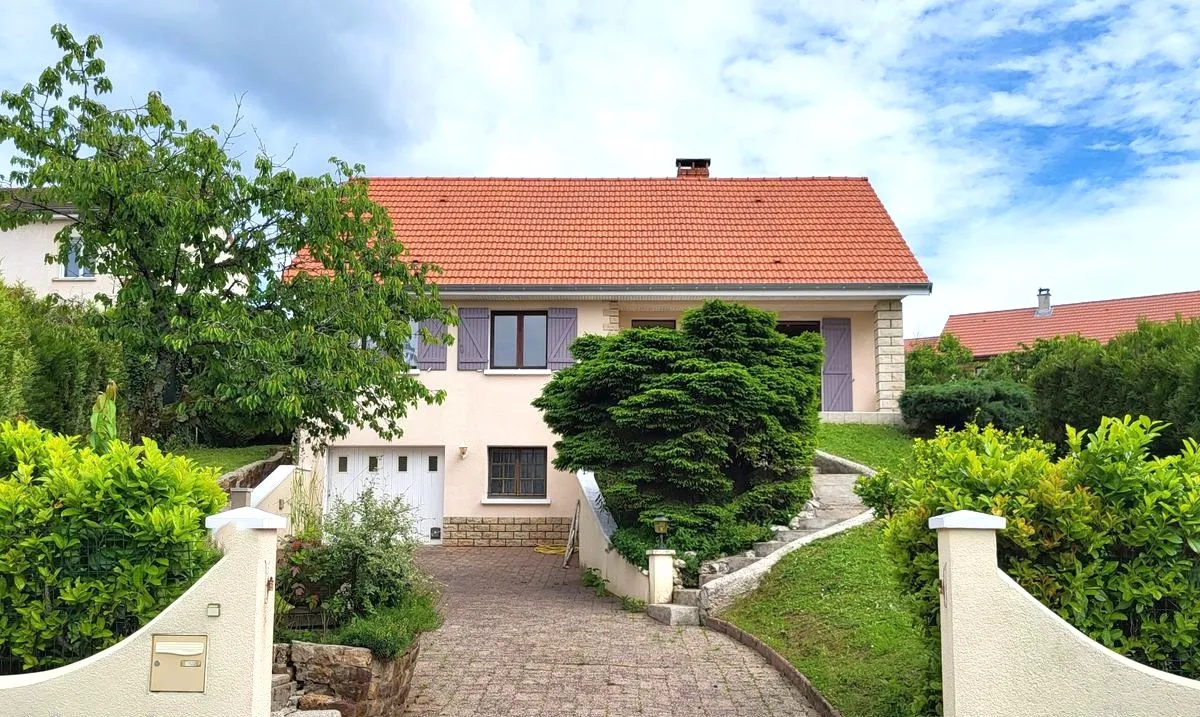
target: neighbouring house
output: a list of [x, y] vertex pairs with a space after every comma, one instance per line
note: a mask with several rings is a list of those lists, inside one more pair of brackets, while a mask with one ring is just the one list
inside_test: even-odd
[[[501, 525], [506, 546], [563, 541], [578, 492], [572, 475], [552, 469], [554, 437], [531, 404], [554, 370], [571, 365], [570, 343], [582, 333], [612, 333], [633, 327], [678, 327], [682, 312], [712, 297], [743, 302], [774, 311], [784, 333], [819, 332], [826, 342], [821, 411], [826, 420], [896, 422], [904, 378], [901, 299], [930, 292], [930, 281], [865, 178], [710, 178], [708, 160], [678, 160], [676, 177], [631, 179], [369, 178], [369, 195], [389, 211], [396, 234], [415, 259], [440, 266], [439, 295], [458, 312], [453, 346], [416, 346], [415, 357], [421, 380], [448, 393], [443, 405], [417, 407], [405, 421], [403, 438], [388, 443], [369, 430], [356, 430], [321, 452], [305, 450], [302, 467], [313, 470], [327, 498], [350, 495], [373, 479], [381, 490], [406, 496], [420, 516], [422, 535], [432, 541], [473, 545], [482, 522]], [[293, 273], [321, 270], [302, 252], [286, 271]]]
[[[1200, 291], [1174, 293], [1055, 305], [1051, 303], [1051, 290], [1044, 288], [1038, 290], [1037, 306], [1017, 309], [950, 315], [941, 333], [955, 335], [973, 354], [976, 360], [984, 360], [1031, 345], [1037, 340], [1073, 335], [1104, 341], [1136, 328], [1139, 320], [1162, 322], [1181, 316], [1185, 319], [1200, 317]], [[937, 336], [905, 340], [906, 353], [925, 343], [937, 342]]]
[[[71, 222], [75, 213], [74, 206], [53, 204], [46, 207], [53, 215], [49, 222], [30, 224], [6, 231], [0, 231], [0, 281], [9, 284], [23, 284], [39, 296], [57, 294], [65, 298], [91, 299], [99, 294], [116, 295], [117, 281], [113, 276], [95, 274], [71, 255], [65, 264], [60, 262], [47, 263], [47, 255], [57, 255], [57, 234]], [[19, 201], [0, 207], [0, 211], [20, 210], [22, 206]]]

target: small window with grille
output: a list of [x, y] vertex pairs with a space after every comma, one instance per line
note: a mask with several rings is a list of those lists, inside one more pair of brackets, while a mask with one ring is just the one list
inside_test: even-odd
[[337, 472], [344, 473], [348, 471], [348, 458], [345, 456], [339, 456], [337, 460]]
[[397, 472], [408, 472], [408, 455], [402, 455], [398, 457], [397, 466]]
[[543, 447], [488, 447], [489, 473], [488, 496], [496, 498], [546, 498], [547, 450]]

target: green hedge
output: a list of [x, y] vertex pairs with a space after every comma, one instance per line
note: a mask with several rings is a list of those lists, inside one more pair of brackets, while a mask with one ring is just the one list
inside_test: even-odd
[[911, 387], [902, 394], [900, 401], [901, 412], [908, 427], [915, 435], [932, 436], [939, 427], [955, 429], [971, 424], [982, 425], [994, 425], [1006, 431], [1032, 425], [1037, 421], [1032, 392], [1022, 385], [1008, 381], [971, 380]]
[[103, 456], [80, 444], [79, 439], [51, 433], [27, 422], [0, 422], [0, 608], [0, 663], [19, 662], [19, 670], [45, 669], [70, 662], [108, 647], [158, 614], [208, 568], [214, 559], [202, 521], [226, 502], [212, 469], [200, 469], [185, 458], [163, 454], [151, 440], [138, 447], [112, 440]]
[[[905, 476], [888, 489], [895, 513], [886, 521], [886, 543], [906, 590], [917, 597], [916, 618], [936, 647], [939, 604], [937, 537], [927, 526], [928, 517], [963, 509], [1006, 516], [1007, 528], [998, 535], [999, 566], [1039, 600], [1096, 641], [1141, 663], [1194, 678], [1200, 677], [1200, 650], [1196, 650], [1196, 626], [1200, 616], [1200, 582], [1195, 578], [1200, 552], [1200, 452], [1190, 442], [1180, 454], [1154, 459], [1148, 449], [1163, 427], [1144, 418], [1104, 419], [1095, 433], [1069, 432], [1067, 455], [1055, 460], [1052, 446], [1034, 438], [971, 425], [959, 432], [940, 431], [934, 439], [917, 441]], [[928, 678], [928, 702], [918, 701], [915, 712], [926, 715], [940, 697], [937, 667]], [[870, 485], [864, 495], [875, 498], [881, 493]]]

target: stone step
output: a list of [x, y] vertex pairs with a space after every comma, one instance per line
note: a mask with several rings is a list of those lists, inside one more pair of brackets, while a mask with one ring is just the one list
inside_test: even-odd
[[675, 588], [673, 592], [672, 603], [676, 605], [698, 607], [699, 603], [699, 589], [695, 588]]
[[801, 519], [795, 523], [795, 531], [803, 531], [814, 532], [834, 525], [848, 519], [836, 516], [826, 516], [819, 512], [817, 517], [813, 518]]
[[702, 587], [706, 584], [723, 576], [722, 574], [703, 574], [699, 576], [698, 584]]
[[692, 625], [696, 626], [700, 625], [699, 608], [694, 606], [671, 604], [654, 604], [647, 606], [646, 612], [648, 616], [661, 623], [672, 626], [681, 625]]
[[783, 530], [775, 532], [776, 541], [785, 543], [789, 543], [817, 532], [816, 530]]
[[760, 556], [744, 556], [741, 555], [724, 558], [723, 561], [728, 565], [727, 574], [741, 569], [760, 560]]
[[279, 711], [287, 707], [290, 700], [295, 692], [296, 684], [287, 674], [272, 674], [271, 701], [271, 707], [272, 711]]
[[756, 555], [760, 557], [765, 557], [787, 544], [785, 541], [779, 540], [770, 540], [772, 541], [757, 542], [753, 544], [753, 549]]

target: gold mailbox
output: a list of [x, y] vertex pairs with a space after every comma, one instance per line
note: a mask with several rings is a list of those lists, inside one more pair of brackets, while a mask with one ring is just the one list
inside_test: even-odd
[[153, 635], [149, 691], [154, 692], [204, 692], [207, 655], [207, 635]]

